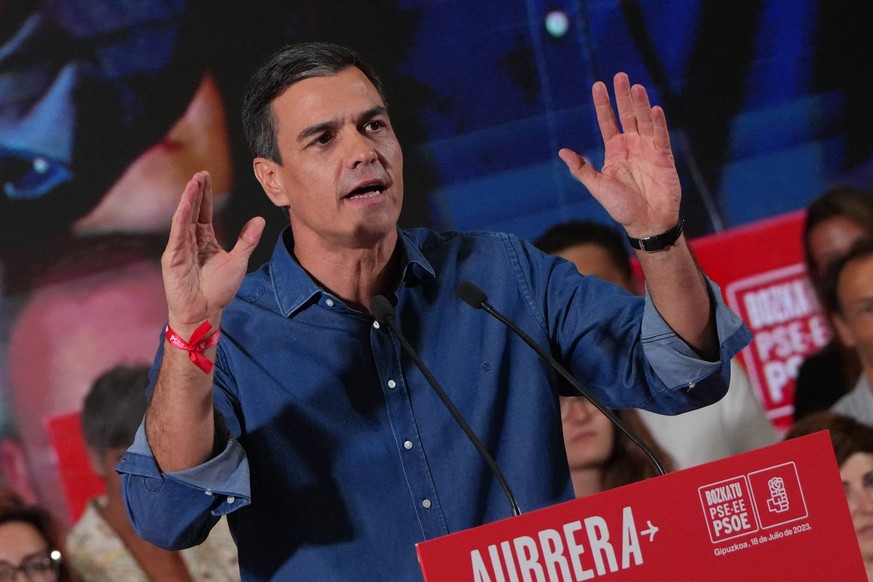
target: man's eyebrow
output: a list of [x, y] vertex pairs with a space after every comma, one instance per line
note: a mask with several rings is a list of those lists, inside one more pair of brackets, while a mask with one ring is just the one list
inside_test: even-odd
[[313, 125], [303, 129], [297, 136], [297, 141], [300, 142], [305, 140], [311, 137], [328, 131], [336, 127], [336, 122], [332, 121], [328, 121]]
[[387, 108], [384, 106], [375, 106], [363, 112], [360, 117], [361, 120], [369, 120], [380, 115], [384, 115], [387, 114]]
[[[328, 121], [316, 124], [303, 129], [296, 138], [298, 142], [304, 141], [309, 138], [331, 130], [337, 126], [337, 122], [333, 121]], [[366, 110], [359, 115], [359, 123], [362, 121], [368, 121], [378, 116], [387, 114], [387, 108], [382, 105], [378, 105]]]

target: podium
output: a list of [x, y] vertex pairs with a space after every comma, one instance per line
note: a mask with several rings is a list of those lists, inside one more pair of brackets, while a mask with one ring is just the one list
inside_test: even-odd
[[416, 547], [425, 582], [559, 582], [589, 580], [628, 581], [815, 581], [866, 582], [867, 579], [829, 436], [824, 431], [741, 454], [420, 543]]

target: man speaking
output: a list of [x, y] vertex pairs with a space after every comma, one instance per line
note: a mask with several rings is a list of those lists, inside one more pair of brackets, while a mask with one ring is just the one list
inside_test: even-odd
[[165, 340], [155, 362], [148, 413], [134, 443], [119, 465], [131, 519], [143, 537], [172, 550], [199, 543], [224, 513], [237, 543], [243, 580], [421, 580], [414, 544], [511, 515], [498, 481], [393, 333], [370, 314], [371, 301], [382, 295], [394, 309], [394, 321], [504, 472], [522, 510], [529, 511], [574, 498], [562, 441], [558, 394], [563, 386], [546, 362], [500, 323], [456, 298], [457, 286], [466, 280], [486, 291], [490, 303], [524, 329], [608, 405], [677, 413], [717, 401], [727, 390], [730, 358], [750, 340], [749, 330], [722, 304], [719, 291], [699, 270], [690, 253], [679, 221], [680, 187], [662, 109], [650, 106], [644, 87], [631, 85], [623, 73], [614, 78], [617, 121], [605, 85], [594, 84], [593, 97], [606, 151], [600, 173], [569, 149], [559, 152], [566, 165], [632, 239], [648, 283], [647, 296], [637, 298], [577, 272], [573, 264], [543, 254], [511, 235], [492, 233], [444, 233], [396, 227], [403, 199], [402, 154], [377, 77], [359, 57], [338, 45], [307, 43], [282, 48], [253, 75], [244, 106], [244, 120], [257, 178], [273, 203], [288, 210], [290, 221], [267, 265], [246, 277], [247, 260], [263, 233], [263, 218], [249, 220], [229, 253], [218, 245], [212, 226], [212, 188], [207, 172], [196, 173], [182, 194], [161, 264], [169, 313]]

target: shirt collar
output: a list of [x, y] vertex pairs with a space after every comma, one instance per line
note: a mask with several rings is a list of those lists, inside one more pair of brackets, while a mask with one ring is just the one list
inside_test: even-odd
[[[277, 242], [269, 265], [270, 277], [279, 312], [289, 318], [304, 307], [317, 301], [320, 296], [329, 293], [316, 283], [302, 267], [293, 255], [294, 239], [289, 225], [283, 230]], [[401, 286], [413, 277], [420, 281], [427, 277], [435, 278], [436, 274], [430, 262], [426, 259], [419, 246], [421, 242], [415, 231], [407, 231], [398, 228], [398, 243], [401, 254]]]
[[434, 269], [430, 262], [426, 259], [420, 247], [424, 238], [422, 229], [417, 229], [408, 231], [398, 228], [398, 243], [402, 251], [401, 266], [401, 283], [407, 281], [410, 274], [421, 280], [428, 278], [435, 278], [436, 274]]

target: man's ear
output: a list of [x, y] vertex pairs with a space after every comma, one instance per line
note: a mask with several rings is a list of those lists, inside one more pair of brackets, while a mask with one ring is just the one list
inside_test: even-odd
[[86, 447], [86, 452], [90, 466], [95, 475], [97, 475], [100, 479], [105, 481], [107, 477], [107, 471], [113, 468], [107, 468], [103, 456], [99, 453], [91, 449]]
[[281, 207], [288, 207], [289, 203], [278, 169], [279, 164], [269, 159], [261, 157], [256, 157], [253, 161], [253, 167], [255, 175], [268, 197], [274, 205]]

